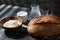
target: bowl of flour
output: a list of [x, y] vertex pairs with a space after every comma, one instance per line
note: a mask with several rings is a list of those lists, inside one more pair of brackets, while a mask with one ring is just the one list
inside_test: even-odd
[[22, 23], [23, 23], [23, 19], [19, 17], [13, 16], [9, 17], [7, 17], [3, 19], [0, 21], [0, 24], [4, 29], [9, 30], [13, 30], [11, 31], [16, 30], [21, 27]]

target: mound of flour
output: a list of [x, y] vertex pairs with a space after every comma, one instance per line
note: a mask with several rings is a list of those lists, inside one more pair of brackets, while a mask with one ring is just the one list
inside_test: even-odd
[[16, 20], [10, 20], [8, 21], [3, 24], [3, 27], [11, 28], [16, 27], [22, 24], [18, 21]]

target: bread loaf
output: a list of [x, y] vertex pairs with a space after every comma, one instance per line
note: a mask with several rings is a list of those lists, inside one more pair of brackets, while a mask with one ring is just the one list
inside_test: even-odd
[[29, 34], [33, 36], [38, 37], [47, 36], [48, 37], [58, 35], [60, 34], [60, 17], [59, 17], [55, 15], [50, 14], [50, 15], [39, 16], [39, 17], [34, 18], [29, 22], [28, 27], [27, 29]]

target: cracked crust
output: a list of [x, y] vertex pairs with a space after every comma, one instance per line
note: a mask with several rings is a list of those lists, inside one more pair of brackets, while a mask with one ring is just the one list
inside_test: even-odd
[[36, 23], [48, 22], [55, 23], [60, 23], [60, 17], [50, 14], [50, 15], [41, 16], [34, 18], [30, 21], [28, 25], [31, 26], [29, 25], [34, 25]]
[[36, 37], [46, 36], [51, 37], [49, 36], [54, 36], [60, 34], [60, 17], [59, 17], [55, 15], [50, 14], [50, 15], [41, 16], [34, 18], [29, 22], [28, 27], [27, 29], [29, 34]]

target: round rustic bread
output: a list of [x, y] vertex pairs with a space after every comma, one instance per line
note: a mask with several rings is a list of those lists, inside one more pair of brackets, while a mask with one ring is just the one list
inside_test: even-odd
[[59, 17], [55, 15], [50, 14], [50, 15], [39, 16], [39, 17], [34, 18], [29, 22], [28, 27], [27, 29], [29, 34], [36, 37], [48, 36], [51, 37], [49, 36], [54, 36], [60, 34], [60, 17]]

